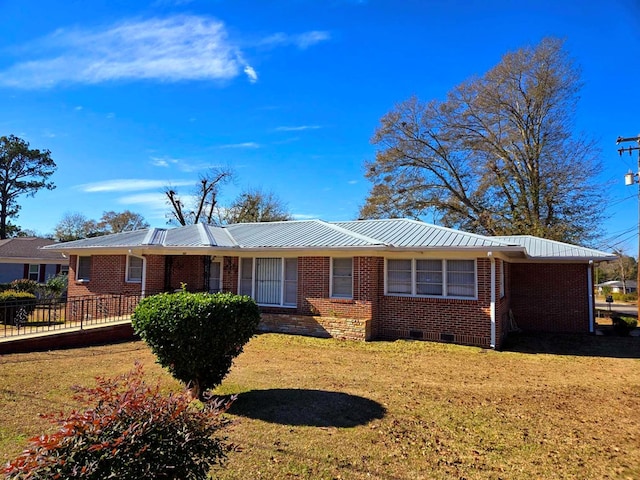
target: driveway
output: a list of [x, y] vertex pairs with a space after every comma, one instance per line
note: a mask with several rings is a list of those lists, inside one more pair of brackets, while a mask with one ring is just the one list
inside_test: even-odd
[[638, 309], [637, 305], [633, 304], [623, 303], [614, 303], [610, 304], [603, 302], [596, 302], [595, 304], [596, 308], [601, 310], [608, 311], [610, 310], [624, 314], [638, 314]]

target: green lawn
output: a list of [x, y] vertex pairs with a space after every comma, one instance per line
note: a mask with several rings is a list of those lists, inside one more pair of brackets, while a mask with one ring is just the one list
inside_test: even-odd
[[[233, 421], [227, 435], [242, 451], [231, 453], [226, 468], [213, 472], [221, 479], [574, 479], [640, 479], [640, 338], [593, 337], [516, 337], [503, 352], [434, 343], [405, 341], [361, 343], [270, 334], [254, 337], [216, 393], [239, 395], [229, 414]], [[133, 342], [109, 346], [51, 352], [0, 356], [0, 461], [15, 457], [26, 444], [26, 439], [51, 427], [36, 414], [73, 408], [70, 385], [92, 385], [95, 375], [115, 376], [131, 369], [136, 359], [142, 363], [151, 382], [159, 379], [168, 391], [180, 387], [156, 363], [143, 342]]]

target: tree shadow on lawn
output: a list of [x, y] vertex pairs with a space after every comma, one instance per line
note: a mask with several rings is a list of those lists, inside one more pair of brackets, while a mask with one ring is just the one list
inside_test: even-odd
[[640, 358], [640, 337], [634, 336], [623, 337], [611, 335], [577, 334], [546, 334], [517, 332], [509, 334], [502, 348], [505, 351], [533, 354], [549, 354], [622, 358]]
[[227, 413], [250, 418], [257, 419], [272, 423], [295, 426], [336, 427], [348, 428], [366, 424], [375, 419], [382, 419], [386, 413], [386, 409], [377, 402], [361, 397], [344, 393], [327, 391], [302, 389], [270, 389], [266, 390], [254, 390], [239, 394]]

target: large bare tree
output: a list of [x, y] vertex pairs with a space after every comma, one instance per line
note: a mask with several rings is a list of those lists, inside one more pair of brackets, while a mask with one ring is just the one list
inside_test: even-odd
[[563, 41], [547, 37], [534, 47], [527, 47], [504, 55], [501, 62], [483, 76], [471, 79], [454, 88], [443, 101], [422, 102], [414, 97], [399, 104], [383, 117], [372, 141], [378, 148], [375, 160], [368, 163], [366, 176], [374, 184], [360, 212], [361, 219], [405, 216], [417, 218], [433, 214], [444, 225], [488, 235], [529, 234], [568, 242], [587, 243], [597, 235], [602, 213], [601, 204], [602, 190], [596, 182], [599, 152], [592, 140], [572, 130], [581, 83], [579, 71], [564, 49]]
[[167, 215], [169, 223], [181, 225], [187, 225], [200, 223], [211, 224], [218, 223], [213, 219], [218, 213], [218, 199], [219, 187], [223, 184], [229, 182], [233, 177], [233, 173], [231, 169], [227, 168], [213, 168], [206, 173], [201, 175], [197, 184], [191, 197], [183, 197], [175, 189], [170, 186], [166, 187], [164, 191], [170, 211]]
[[286, 205], [274, 193], [256, 188], [251, 188], [239, 194], [232, 204], [224, 210], [223, 218], [225, 223], [267, 222], [291, 220], [293, 218]]

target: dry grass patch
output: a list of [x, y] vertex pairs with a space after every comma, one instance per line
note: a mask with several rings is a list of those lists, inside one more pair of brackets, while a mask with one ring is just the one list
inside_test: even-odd
[[[268, 334], [257, 336], [247, 345], [217, 394], [240, 394], [230, 413], [233, 423], [227, 434], [244, 451], [232, 454], [227, 468], [214, 473], [221, 479], [365, 479], [489, 479], [640, 478], [640, 452], [636, 445], [640, 434], [640, 340], [602, 337], [521, 338], [512, 344], [512, 351], [496, 352], [469, 347], [410, 341], [361, 343]], [[11, 458], [24, 447], [27, 437], [43, 432], [48, 426], [37, 418], [37, 413], [71, 408], [69, 387], [74, 384], [92, 385], [94, 375], [115, 375], [130, 370], [136, 360], [143, 363], [147, 375], [161, 379], [168, 390], [180, 387], [159, 368], [142, 342], [69, 351], [1, 356], [2, 385], [0, 389], [0, 460]]]

